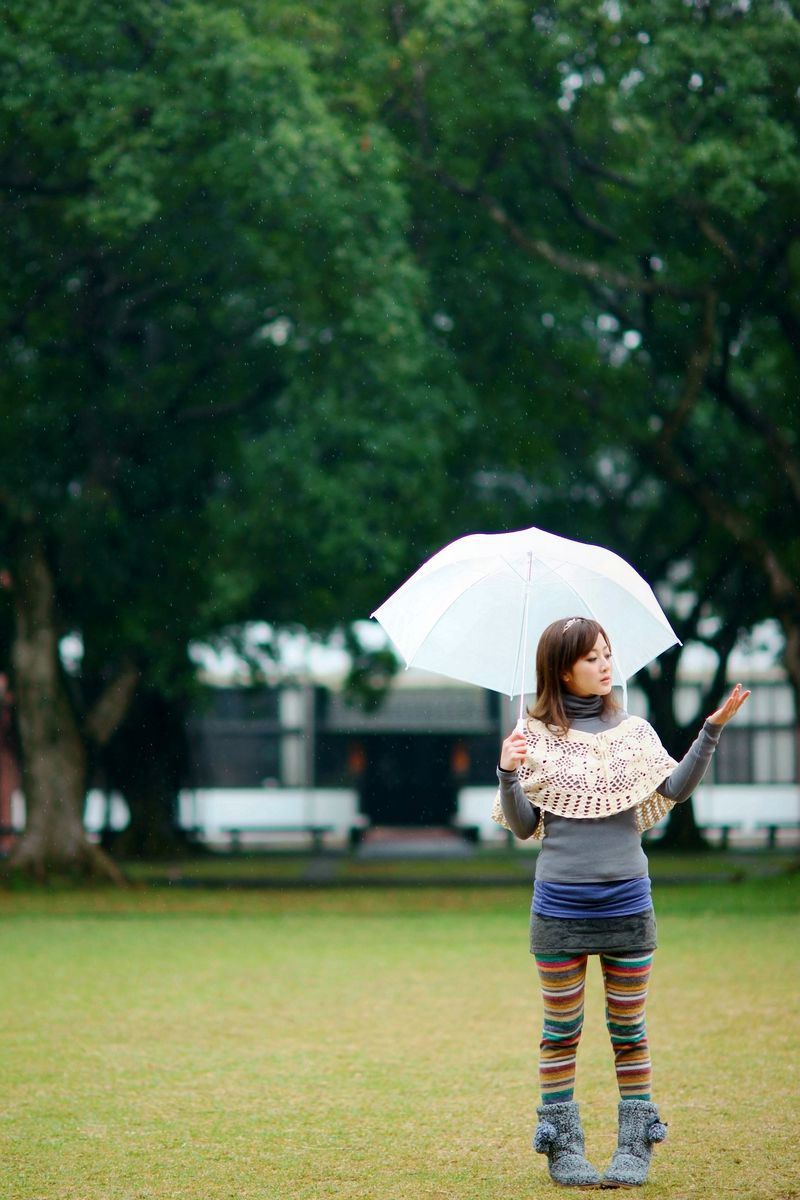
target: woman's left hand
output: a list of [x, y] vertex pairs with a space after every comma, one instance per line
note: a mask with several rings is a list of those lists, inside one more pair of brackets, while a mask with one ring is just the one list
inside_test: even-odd
[[723, 726], [735, 716], [750, 694], [750, 690], [743, 690], [741, 684], [736, 684], [730, 695], [721, 707], [710, 715], [706, 720], [711, 724]]

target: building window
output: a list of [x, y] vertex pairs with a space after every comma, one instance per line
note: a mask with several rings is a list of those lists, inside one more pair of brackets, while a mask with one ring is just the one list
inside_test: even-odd
[[781, 784], [794, 783], [797, 779], [797, 739], [794, 729], [744, 727], [729, 725], [723, 733], [714, 757], [714, 779], [717, 784]]
[[723, 733], [714, 756], [714, 781], [719, 784], [741, 784], [753, 782], [753, 745], [752, 730], [741, 727], [729, 726]]

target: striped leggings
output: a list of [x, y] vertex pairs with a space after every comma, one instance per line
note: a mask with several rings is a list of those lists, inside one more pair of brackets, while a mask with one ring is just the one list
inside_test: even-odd
[[[583, 1024], [587, 955], [556, 956], [536, 955], [543, 996], [544, 1020], [540, 1047], [539, 1078], [543, 1104], [571, 1101], [574, 1093], [576, 1056]], [[599, 954], [604, 981], [606, 1005], [606, 1021], [611, 1040], [620, 1095], [623, 1099], [651, 1100], [651, 1066], [645, 1019], [647, 991], [653, 956], [651, 952], [634, 955]]]

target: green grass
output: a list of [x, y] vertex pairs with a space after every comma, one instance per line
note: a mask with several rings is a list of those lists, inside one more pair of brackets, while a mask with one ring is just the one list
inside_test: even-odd
[[[536, 852], [479, 845], [468, 857], [362, 857], [344, 852], [328, 852], [320, 856], [296, 850], [231, 854], [215, 853], [174, 863], [128, 863], [124, 868], [132, 882], [210, 883], [218, 885], [227, 881], [264, 882], [275, 885], [319, 882], [320, 874], [331, 883], [356, 885], [363, 882], [400, 880], [423, 884], [427, 882], [504, 882], [529, 886], [535, 869]], [[700, 854], [670, 854], [650, 849], [650, 874], [656, 880], [699, 880], [744, 878], [785, 872], [798, 857], [784, 850], [725, 852], [716, 849]]]
[[[521, 887], [250, 890], [157, 888], [0, 892], [3, 977], [2, 1200], [419, 1200], [520, 1200], [560, 1193], [548, 1183], [544, 1159], [528, 1147], [536, 1100], [535, 1063], [540, 1004], [527, 944], [527, 895]], [[660, 941], [648, 1013], [658, 1092], [671, 1140], [657, 1150], [647, 1196], [675, 1200], [725, 1196], [777, 1200], [799, 1197], [796, 963], [800, 877], [789, 873], [732, 884], [655, 885]], [[597, 970], [592, 970], [578, 1084], [590, 1154], [602, 1166], [613, 1149], [616, 1098]]]

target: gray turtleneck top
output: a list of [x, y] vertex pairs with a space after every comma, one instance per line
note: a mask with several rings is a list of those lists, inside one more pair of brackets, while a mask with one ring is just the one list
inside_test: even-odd
[[[545, 834], [536, 865], [535, 879], [545, 882], [606, 882], [642, 878], [648, 875], [647, 860], [636, 825], [635, 808], [606, 818], [577, 820], [544, 813]], [[681, 762], [656, 790], [665, 797], [679, 804], [689, 798], [704, 776], [723, 728], [706, 722]], [[505, 771], [498, 767], [501, 806], [508, 825], [519, 839], [529, 839], [539, 823], [540, 812], [525, 795], [514, 771]], [[589, 733], [599, 733], [616, 727], [629, 715], [622, 711], [602, 717], [602, 697], [582, 697], [565, 696], [570, 728]]]

